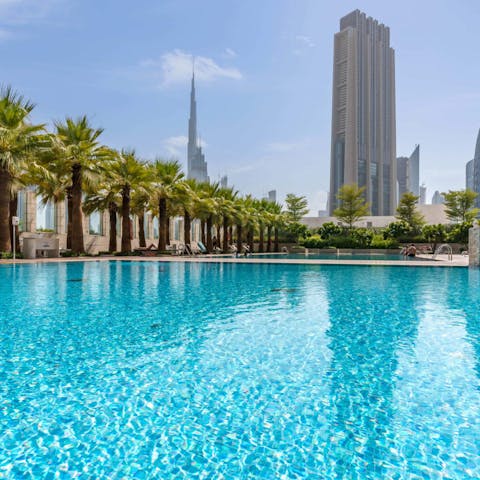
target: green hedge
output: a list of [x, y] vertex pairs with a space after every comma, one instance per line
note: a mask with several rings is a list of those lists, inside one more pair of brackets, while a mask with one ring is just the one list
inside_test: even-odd
[[399, 244], [396, 239], [384, 239], [381, 235], [377, 235], [370, 232], [370, 236], [361, 230], [360, 231], [349, 236], [333, 236], [327, 239], [322, 238], [320, 235], [315, 235], [303, 241], [303, 246], [306, 248], [327, 248], [331, 247], [336, 248], [364, 248], [387, 249], [397, 248]]

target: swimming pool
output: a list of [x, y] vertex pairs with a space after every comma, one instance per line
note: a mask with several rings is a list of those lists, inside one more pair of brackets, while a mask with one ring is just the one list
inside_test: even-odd
[[277, 254], [256, 254], [252, 255], [252, 258], [268, 258], [287, 259], [334, 260], [382, 260], [405, 261], [405, 260], [412, 261], [420, 261], [425, 260], [420, 257], [408, 258], [402, 255], [398, 254], [374, 253], [342, 253], [338, 254], [334, 253], [325, 253], [317, 254], [311, 253], [307, 254], [301, 253], [295, 253], [281, 254], [275, 253]]
[[12, 266], [0, 266], [0, 478], [90, 478], [346, 478], [351, 479], [420, 478], [480, 478], [480, 328], [479, 269], [336, 266], [130, 262], [113, 261]]

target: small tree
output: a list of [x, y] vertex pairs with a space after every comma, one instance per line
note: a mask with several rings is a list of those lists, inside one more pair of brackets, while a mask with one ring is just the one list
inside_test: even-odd
[[468, 189], [455, 191], [450, 190], [446, 193], [442, 193], [445, 198], [445, 211], [447, 218], [457, 223], [472, 223], [480, 211], [478, 208], [474, 208], [474, 203], [478, 194]]
[[417, 209], [417, 204], [419, 197], [410, 192], [405, 192], [402, 196], [396, 211], [396, 218], [399, 220], [404, 222], [409, 225], [413, 233], [418, 234], [425, 223], [424, 217]]
[[308, 207], [308, 203], [306, 197], [302, 196], [297, 196], [291, 193], [286, 195], [285, 204], [286, 202], [285, 211], [290, 222], [298, 223], [309, 211]]
[[365, 201], [363, 194], [366, 187], [359, 187], [355, 184], [347, 184], [340, 187], [337, 197], [340, 206], [334, 210], [333, 215], [340, 220], [347, 224], [350, 229], [352, 229], [354, 223], [368, 214], [370, 205]]
[[425, 225], [422, 229], [422, 234], [425, 239], [431, 244], [431, 248], [433, 252], [435, 252], [437, 244], [445, 241], [446, 237], [446, 231], [444, 225], [440, 224], [435, 225]]
[[411, 234], [411, 227], [405, 222], [403, 221], [391, 222], [384, 230], [383, 233], [383, 239], [396, 239], [396, 240], [407, 237]]

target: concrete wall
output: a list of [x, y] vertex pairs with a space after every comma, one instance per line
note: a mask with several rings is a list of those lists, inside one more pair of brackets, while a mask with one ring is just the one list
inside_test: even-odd
[[[417, 205], [417, 209], [424, 217], [427, 224], [448, 224], [453, 223], [447, 219], [445, 212], [445, 206], [443, 205]], [[355, 226], [360, 227], [373, 227], [380, 228], [385, 227], [390, 223], [398, 220], [393, 216], [367, 216], [362, 218], [359, 222], [356, 222]], [[311, 228], [317, 228], [324, 224], [324, 223], [331, 222], [338, 224], [339, 220], [335, 217], [304, 217], [301, 222]]]

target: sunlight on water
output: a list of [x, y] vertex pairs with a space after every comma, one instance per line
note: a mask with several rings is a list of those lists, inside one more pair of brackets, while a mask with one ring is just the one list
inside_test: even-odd
[[0, 478], [128, 478], [346, 478], [350, 479], [421, 478], [480, 478], [480, 326], [479, 271], [474, 269], [284, 265], [91, 262], [0, 267]]

